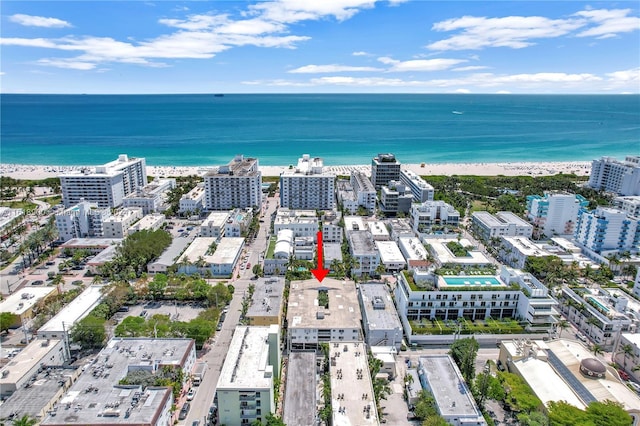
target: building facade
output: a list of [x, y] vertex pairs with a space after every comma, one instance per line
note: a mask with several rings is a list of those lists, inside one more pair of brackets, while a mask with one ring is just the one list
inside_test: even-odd
[[433, 231], [439, 231], [448, 228], [454, 228], [459, 225], [460, 217], [460, 213], [452, 206], [443, 201], [440, 200], [436, 201], [426, 201], [420, 204], [413, 204], [411, 208], [410, 217], [410, 224], [415, 233], [429, 233]]
[[262, 195], [261, 189], [262, 183], [262, 175], [259, 169], [259, 163], [257, 158], [245, 158], [240, 154], [226, 165], [208, 173], [204, 176], [206, 193], [204, 202], [206, 210], [229, 210], [237, 208], [243, 209], [256, 207], [261, 205]]
[[140, 207], [145, 215], [157, 212], [162, 212], [167, 208], [166, 199], [166, 193], [176, 187], [176, 180], [172, 178], [167, 179], [157, 179], [143, 187], [135, 190], [123, 198], [123, 207]]
[[516, 215], [511, 212], [497, 212], [495, 216], [485, 211], [477, 211], [472, 214], [472, 230], [478, 238], [486, 242], [493, 238], [497, 238], [501, 236], [518, 236], [531, 237], [533, 232], [533, 226]]
[[614, 193], [625, 196], [632, 195], [640, 195], [640, 156], [627, 156], [623, 162], [611, 157], [602, 157], [601, 159], [592, 161], [591, 171], [588, 185], [592, 188]]
[[400, 181], [400, 176], [401, 164], [396, 159], [394, 155], [390, 153], [385, 154], [379, 154], [372, 159], [371, 168], [371, 181], [375, 188], [378, 189], [392, 181]]
[[140, 220], [143, 216], [142, 208], [138, 207], [132, 207], [120, 210], [110, 217], [103, 221], [103, 236], [106, 238], [125, 238], [128, 234], [128, 229], [135, 223]]
[[313, 210], [330, 210], [336, 207], [335, 198], [335, 175], [324, 171], [323, 168], [323, 160], [320, 158], [311, 158], [308, 154], [304, 154], [299, 160], [296, 168], [284, 171], [280, 176], [280, 206], [292, 209]]
[[380, 192], [380, 199], [379, 208], [383, 213], [393, 215], [400, 213], [408, 214], [410, 212], [413, 199], [413, 196], [406, 185], [403, 184], [398, 181], [389, 181], [387, 184], [382, 186]]
[[547, 237], [569, 235], [573, 234], [580, 209], [588, 207], [589, 202], [585, 198], [578, 194], [573, 194], [561, 192], [546, 192], [543, 197], [536, 195], [527, 196], [527, 205], [526, 207], [528, 220], [534, 225], [534, 235], [538, 237], [543, 235]]
[[181, 197], [179, 203], [179, 212], [187, 214], [193, 214], [200, 211], [204, 209], [205, 187], [203, 183], [198, 183], [195, 187]]
[[55, 224], [59, 234], [58, 241], [65, 242], [74, 238], [103, 237], [104, 233], [104, 222], [111, 216], [111, 212], [109, 208], [100, 208], [97, 203], [81, 200], [79, 203], [55, 215]]
[[433, 187], [425, 181], [417, 174], [410, 170], [401, 170], [400, 175], [400, 181], [409, 188], [413, 196], [414, 202], [421, 203], [428, 201], [433, 201], [435, 191]]
[[377, 196], [376, 190], [374, 186], [367, 176], [360, 172], [352, 171], [350, 178], [350, 182], [353, 189], [356, 200], [358, 206], [363, 207], [371, 214], [375, 211]]
[[626, 212], [614, 208], [604, 207], [598, 207], [592, 211], [580, 210], [578, 217], [574, 236], [577, 243], [596, 253], [600, 254], [604, 252], [617, 252], [633, 250], [640, 248], [640, 218], [634, 217], [629, 217]]

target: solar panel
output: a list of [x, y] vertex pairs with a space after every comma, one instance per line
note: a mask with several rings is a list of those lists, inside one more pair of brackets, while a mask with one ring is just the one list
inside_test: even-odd
[[556, 371], [574, 391], [581, 400], [587, 405], [597, 400], [578, 379], [571, 372], [560, 360], [553, 352], [550, 348], [547, 352], [549, 362]]

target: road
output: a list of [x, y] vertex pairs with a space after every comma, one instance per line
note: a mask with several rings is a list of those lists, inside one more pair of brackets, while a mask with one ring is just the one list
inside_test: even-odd
[[[235, 288], [233, 298], [230, 304], [228, 313], [221, 329], [202, 353], [198, 360], [206, 363], [208, 367], [201, 385], [197, 387], [197, 391], [191, 405], [190, 411], [186, 419], [177, 424], [182, 425], [191, 425], [196, 419], [204, 424], [213, 401], [219, 376], [236, 326], [239, 324], [242, 300], [250, 284], [254, 282], [250, 279], [254, 276], [251, 270], [254, 265], [259, 263], [267, 248], [269, 236], [271, 214], [277, 209], [279, 199], [272, 197], [265, 200], [261, 214], [264, 219], [264, 223], [260, 223], [260, 229], [254, 241], [245, 247], [245, 253], [249, 255], [247, 260], [252, 266], [243, 270], [240, 264], [234, 273], [231, 283]], [[240, 278], [236, 278], [239, 272]]]

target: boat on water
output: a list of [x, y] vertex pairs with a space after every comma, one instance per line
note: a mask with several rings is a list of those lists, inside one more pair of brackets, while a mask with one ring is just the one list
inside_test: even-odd
[[460, 111], [454, 111], [456, 110], [450, 112], [452, 112], [452, 113], [457, 115], [461, 115], [464, 113]]
[[214, 94], [214, 97], [224, 97], [224, 94]]

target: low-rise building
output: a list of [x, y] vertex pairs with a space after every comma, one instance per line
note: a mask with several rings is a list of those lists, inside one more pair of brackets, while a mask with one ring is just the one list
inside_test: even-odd
[[[93, 425], [146, 425], [168, 426], [173, 424], [172, 407], [174, 400], [170, 387], [155, 387], [136, 383], [136, 377], [147, 375], [151, 377], [161, 374], [165, 368], [184, 371], [184, 386], [196, 361], [195, 342], [191, 339], [113, 338], [85, 369], [78, 379], [40, 424], [50, 426]], [[122, 380], [133, 384], [121, 384]]]
[[[288, 351], [317, 349], [319, 343], [328, 342], [353, 342], [363, 340], [360, 325], [361, 317], [355, 285], [331, 278], [326, 278], [320, 283], [315, 279], [299, 281], [292, 281], [290, 286], [287, 315], [287, 343]], [[366, 358], [366, 350], [363, 354]]]
[[111, 216], [111, 212], [109, 208], [99, 208], [97, 203], [93, 203], [82, 200], [77, 204], [72, 206], [55, 215], [55, 222], [59, 235], [58, 241], [65, 242], [75, 238], [98, 237], [103, 237], [103, 222]]
[[342, 243], [344, 233], [343, 228], [340, 224], [341, 218], [341, 214], [334, 210], [325, 212], [325, 213], [322, 219], [322, 231], [323, 243]]
[[96, 275], [100, 274], [100, 268], [106, 263], [112, 261], [116, 257], [118, 250], [118, 245], [112, 245], [107, 247], [98, 253], [93, 257], [86, 262], [87, 268], [92, 274]]
[[148, 214], [144, 216], [136, 223], [130, 226], [127, 231], [129, 235], [143, 230], [152, 231], [158, 230], [162, 227], [165, 222], [166, 218], [164, 214], [158, 213]]
[[325, 243], [323, 246], [323, 260], [324, 268], [331, 269], [333, 261], [335, 260], [339, 262], [343, 261], [341, 244], [337, 243]]
[[371, 233], [374, 240], [377, 241], [386, 241], [390, 240], [390, 235], [384, 222], [380, 221], [369, 221], [367, 224], [368, 228]]
[[407, 237], [415, 237], [416, 235], [411, 226], [409, 218], [392, 218], [390, 219], [385, 219], [385, 222], [390, 230], [390, 235], [391, 239], [397, 242], [400, 238]]
[[382, 264], [387, 272], [396, 272], [406, 268], [407, 264], [396, 242], [392, 241], [375, 241], [375, 245], [379, 253], [380, 259], [380, 264]]
[[339, 204], [340, 203], [342, 211], [346, 212], [350, 214], [356, 214], [360, 206], [355, 192], [352, 185], [349, 181], [341, 179], [337, 179], [336, 182], [336, 193]]
[[501, 236], [518, 236], [531, 237], [533, 232], [533, 226], [516, 215], [511, 212], [497, 212], [495, 216], [485, 211], [477, 211], [472, 214], [472, 230], [482, 241], [489, 242], [493, 238], [497, 238]]
[[27, 384], [40, 368], [47, 366], [61, 366], [69, 359], [69, 355], [65, 349], [63, 339], [48, 339], [44, 340], [36, 339], [30, 343], [0, 370], [0, 397], [5, 398], [12, 394], [18, 389]]
[[151, 262], [147, 266], [147, 271], [152, 274], [159, 273], [166, 273], [170, 267], [174, 265], [176, 261], [191, 242], [188, 238], [174, 238], [171, 243], [159, 257]]
[[346, 234], [350, 231], [363, 231], [369, 229], [362, 217], [358, 216], [344, 216], [344, 229]]
[[636, 195], [634, 196], [625, 196], [617, 197], [612, 200], [612, 206], [627, 213], [630, 217], [640, 217], [640, 195]]
[[168, 206], [166, 200], [167, 192], [176, 188], [176, 180], [173, 178], [156, 179], [143, 187], [136, 190], [123, 198], [123, 207], [139, 207], [143, 209], [143, 214], [147, 215], [156, 212], [163, 212]]
[[414, 201], [418, 203], [422, 203], [433, 200], [435, 191], [433, 187], [425, 181], [418, 175], [410, 170], [406, 169], [400, 171], [400, 181], [409, 188], [413, 196]]
[[402, 237], [398, 239], [398, 246], [407, 263], [408, 269], [422, 268], [426, 268], [432, 263], [429, 259], [431, 255], [428, 253], [426, 248], [418, 238], [414, 237]]
[[531, 257], [546, 257], [554, 255], [543, 247], [548, 244], [534, 242], [530, 238], [524, 237], [510, 237], [502, 236], [500, 239], [501, 243], [497, 248], [500, 261], [509, 266], [515, 268], [524, 269], [527, 259]]
[[379, 283], [364, 283], [359, 286], [358, 292], [364, 330], [365, 340], [369, 347], [378, 346], [394, 347], [396, 351], [399, 351], [402, 343], [403, 333], [402, 325], [400, 321], [392, 298], [385, 284]]
[[276, 234], [282, 230], [292, 230], [294, 238], [303, 237], [311, 237], [315, 240], [319, 228], [317, 214], [312, 210], [292, 210], [288, 208], [279, 208], [276, 214], [273, 227]]
[[268, 327], [242, 326], [236, 327], [216, 386], [216, 394], [218, 402], [219, 423], [231, 426], [237, 426], [263, 420], [270, 414], [275, 413], [274, 382], [278, 377], [280, 368], [279, 329], [277, 325], [272, 325]]
[[142, 218], [143, 214], [141, 208], [137, 207], [125, 208], [117, 212], [107, 219], [103, 221], [104, 238], [123, 238], [127, 236], [129, 227]]
[[380, 254], [377, 248], [370, 232], [362, 230], [364, 231], [351, 231], [347, 232], [347, 237], [349, 244], [351, 255], [355, 262], [351, 271], [352, 275], [361, 276], [364, 274], [371, 276], [375, 275], [376, 269], [380, 263]]
[[317, 381], [316, 352], [291, 352], [288, 357], [284, 403], [284, 407], [282, 419], [286, 425], [313, 425], [317, 420]]
[[254, 282], [254, 291], [251, 302], [248, 308], [245, 316], [251, 326], [265, 326], [273, 324], [278, 325], [282, 324], [283, 298], [283, 293], [285, 285], [284, 278], [280, 277], [268, 277], [266, 278], [260, 278]]
[[360, 172], [352, 171], [350, 178], [350, 183], [353, 189], [356, 201], [358, 207], [364, 207], [369, 213], [373, 213], [375, 210], [377, 198], [377, 193], [375, 187], [366, 175]]
[[75, 252], [79, 250], [87, 251], [91, 254], [97, 254], [109, 247], [117, 245], [121, 243], [123, 239], [117, 238], [74, 238], [64, 243], [60, 246], [62, 251], [71, 250], [71, 252]]
[[58, 286], [46, 287], [32, 287], [25, 287], [13, 293], [0, 302], [0, 312], [7, 312], [18, 316], [21, 322], [29, 321], [33, 316], [33, 308], [38, 302], [45, 301], [52, 296], [58, 294]]
[[[477, 247], [472, 245], [470, 241], [464, 238], [459, 239], [433, 238], [423, 240], [438, 266], [455, 266], [463, 268], [482, 268], [493, 264]], [[448, 246], [462, 247], [465, 255], [455, 252]]]
[[412, 228], [415, 233], [430, 233], [434, 231], [440, 231], [447, 230], [458, 227], [460, 219], [460, 213], [454, 207], [443, 201], [440, 200], [436, 201], [426, 201], [421, 204], [416, 204], [412, 205], [410, 215], [410, 223]]
[[220, 238], [224, 236], [225, 232], [225, 225], [227, 221], [230, 217], [231, 212], [216, 211], [212, 211], [207, 217], [200, 226], [199, 233], [199, 237], [207, 237]]
[[419, 376], [421, 385], [433, 395], [439, 413], [447, 423], [456, 426], [469, 426], [474, 425], [483, 426], [487, 424], [482, 414], [476, 404], [472, 394], [464, 380], [460, 371], [450, 355], [428, 355], [419, 357]]
[[237, 238], [246, 236], [253, 218], [253, 208], [240, 209], [238, 208], [231, 211], [230, 216], [225, 223], [224, 237], [233, 237]]
[[195, 187], [181, 197], [179, 203], [179, 212], [186, 214], [200, 212], [204, 209], [204, 203], [206, 192], [204, 183], [198, 183]]
[[265, 255], [263, 268], [265, 275], [285, 275], [290, 258], [293, 254], [293, 247], [294, 240], [293, 235], [293, 231], [289, 230], [283, 230], [277, 233], [276, 237], [272, 237], [269, 242]]
[[226, 277], [231, 275], [241, 255], [242, 250], [244, 246], [244, 238], [223, 237], [219, 241], [211, 237], [197, 237], [193, 241], [176, 262], [179, 273], [184, 273], [188, 274], [199, 273], [204, 274], [208, 269], [214, 277]]

